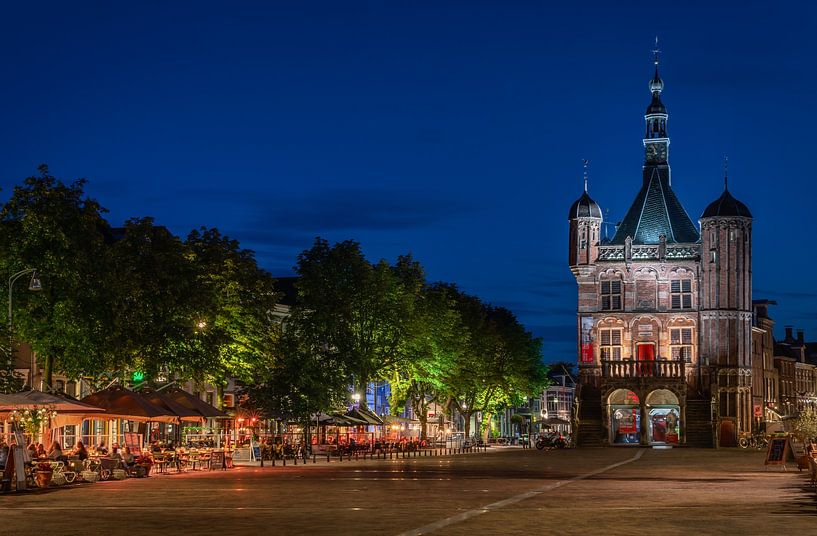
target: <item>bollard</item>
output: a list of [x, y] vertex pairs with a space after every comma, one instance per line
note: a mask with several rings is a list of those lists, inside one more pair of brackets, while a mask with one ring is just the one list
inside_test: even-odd
[[298, 457], [295, 455], [293, 455], [293, 459], [294, 465], [298, 466]]
[[331, 462], [330, 461], [330, 454], [331, 453], [327, 452], [327, 463]]
[[355, 461], [358, 461], [359, 459], [358, 452], [355, 452]]
[[282, 456], [282, 466], [286, 467], [286, 456]]
[[317, 463], [316, 462], [316, 455], [317, 454], [313, 453], [313, 464]]
[[274, 466], [275, 468], [275, 455], [273, 454], [271, 458], [273, 468]]

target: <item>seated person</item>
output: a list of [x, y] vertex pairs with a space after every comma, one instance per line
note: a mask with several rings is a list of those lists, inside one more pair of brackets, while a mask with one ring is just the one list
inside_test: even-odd
[[54, 441], [51, 446], [48, 452], [48, 458], [49, 458], [55, 461], [60, 461], [67, 462], [67, 456], [65, 456], [63, 452], [60, 444], [56, 441]]
[[127, 445], [123, 450], [120, 456], [123, 463], [128, 467], [133, 466], [135, 462], [135, 458], [131, 452], [130, 448]]
[[47, 459], [48, 455], [42, 443], [39, 443], [36, 448], [35, 458], [40, 459]]
[[97, 453], [104, 455], [108, 453], [108, 450], [105, 444], [104, 438], [103, 440], [101, 440], [99, 445], [95, 449]]
[[0, 441], [0, 470], [4, 469], [7, 463], [9, 450], [9, 446], [4, 443], [6, 442]]
[[83, 443], [80, 440], [76, 445], [73, 451], [73, 455], [77, 456], [81, 462], [88, 458], [89, 454]]

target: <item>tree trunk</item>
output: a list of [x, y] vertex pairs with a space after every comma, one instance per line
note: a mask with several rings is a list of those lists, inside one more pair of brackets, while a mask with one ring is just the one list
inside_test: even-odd
[[470, 437], [470, 422], [471, 414], [473, 413], [467, 412], [469, 413], [464, 413], [462, 414], [465, 420], [464, 429], [464, 438], [467, 439]]
[[356, 389], [356, 393], [360, 396], [359, 404], [359, 408], [364, 409], [368, 409], [367, 398], [366, 394], [368, 385], [368, 379], [361, 378], [359, 384]]
[[52, 386], [53, 366], [53, 357], [51, 354], [47, 354], [44, 361], [43, 370], [43, 383], [46, 388], [50, 390]]
[[482, 435], [484, 444], [487, 444], [489, 439], [490, 427], [492, 420], [493, 414], [488, 412], [487, 419], [485, 419], [484, 429]]

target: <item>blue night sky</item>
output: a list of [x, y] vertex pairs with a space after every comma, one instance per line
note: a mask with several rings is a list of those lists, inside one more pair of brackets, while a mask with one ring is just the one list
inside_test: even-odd
[[787, 323], [806, 329], [806, 339], [817, 340], [815, 224], [815, 114], [817, 9], [811, 2], [684, 2], [685, 8], [664, 7], [665, 3], [584, 2], [573, 7], [542, 2], [107, 2], [17, 2], [5, 7], [1, 24], [2, 80], [0, 87], [0, 183], [4, 196], [43, 161], [63, 180], [87, 177], [89, 194], [108, 208], [114, 226], [133, 216], [151, 216], [180, 236], [199, 226], [215, 226], [255, 251], [261, 264], [276, 275], [290, 275], [296, 257], [318, 234], [330, 240], [358, 239], [372, 260], [410, 252], [426, 267], [429, 279], [450, 281], [492, 303], [509, 307], [545, 342], [545, 360], [575, 359], [575, 283], [567, 267], [567, 210], [582, 191], [582, 158], [590, 159], [590, 193], [615, 223], [624, 215], [641, 184], [643, 113], [649, 102], [653, 37], [660, 34], [674, 189], [694, 221], [723, 188], [722, 155], [729, 154], [729, 189], [754, 212], [754, 298], [777, 299], [778, 338]]

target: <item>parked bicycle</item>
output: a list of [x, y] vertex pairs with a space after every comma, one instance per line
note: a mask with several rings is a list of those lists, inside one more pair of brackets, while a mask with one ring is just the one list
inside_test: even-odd
[[744, 449], [750, 448], [754, 448], [761, 450], [767, 448], [768, 444], [768, 438], [761, 434], [742, 434], [738, 441], [739, 446]]

